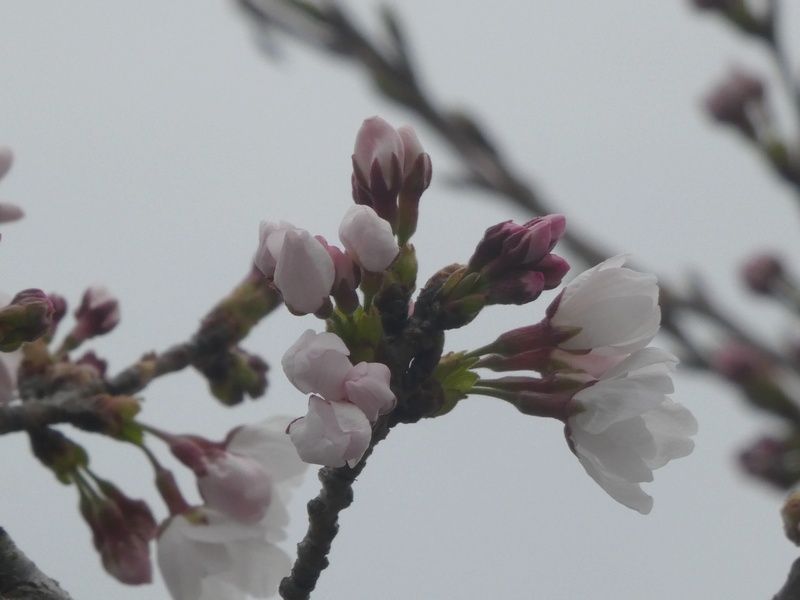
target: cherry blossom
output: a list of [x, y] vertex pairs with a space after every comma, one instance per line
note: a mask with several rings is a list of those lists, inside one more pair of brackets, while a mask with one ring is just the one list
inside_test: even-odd
[[[260, 466], [267, 475], [270, 486], [270, 496], [259, 520], [245, 522], [230, 511], [222, 510], [231, 504], [209, 497], [204, 505], [177, 511], [162, 527], [158, 542], [158, 564], [171, 595], [176, 600], [242, 600], [248, 595], [261, 598], [274, 594], [281, 578], [289, 573], [291, 562], [286, 554], [274, 544], [285, 539], [285, 528], [289, 520], [286, 508], [291, 488], [299, 483], [306, 466], [298, 457], [285, 432], [290, 417], [273, 417], [262, 423], [245, 425], [231, 432], [223, 445], [228, 455], [249, 458]], [[223, 479], [218, 482], [218, 491], [225, 482], [233, 484], [233, 493], [248, 492], [236, 486], [244, 480], [238, 477], [243, 471], [237, 471], [237, 476]]]
[[566, 430], [571, 447], [588, 474], [615, 500], [644, 514], [650, 513], [653, 499], [641, 489], [640, 483], [653, 481], [652, 471], [663, 466], [671, 460], [689, 455], [694, 446], [690, 437], [697, 432], [697, 422], [686, 408], [668, 398], [667, 394], [673, 391], [670, 375], [674, 370], [678, 359], [657, 348], [645, 348], [634, 352], [593, 384], [575, 394], [572, 399], [579, 404], [579, 411], [567, 420]]
[[365, 413], [354, 404], [344, 401], [329, 401], [313, 394], [309, 400], [308, 414], [291, 423], [289, 427], [289, 435], [301, 459], [306, 462], [334, 467], [348, 466], [353, 467], [359, 462], [369, 445], [371, 438], [371, 425]]
[[352, 366], [348, 357], [349, 351], [346, 345], [335, 333], [316, 333], [310, 329], [303, 333], [299, 340], [288, 349], [282, 359], [282, 367], [290, 382], [303, 393], [317, 393], [330, 400], [339, 400], [345, 396], [344, 381]]
[[174, 600], [243, 600], [247, 595], [262, 598], [274, 593], [281, 578], [289, 573], [291, 563], [287, 555], [269, 540], [270, 531], [267, 525], [260, 523], [244, 524], [208, 507], [197, 507], [185, 513], [171, 517], [162, 529], [157, 546], [157, 559], [165, 583]]
[[572, 333], [569, 337], [558, 344], [560, 348], [569, 351], [583, 351], [590, 350], [595, 353], [616, 355], [625, 354], [644, 347], [653, 339], [660, 326], [660, 309], [658, 305], [658, 289], [656, 277], [651, 274], [641, 273], [622, 266], [626, 260], [626, 256], [618, 256], [609, 259], [586, 271], [570, 282], [547, 310], [549, 325], [553, 328]]
[[345, 388], [347, 400], [360, 408], [364, 413], [369, 421], [374, 423], [380, 414], [384, 414], [392, 410], [396, 403], [396, 398], [390, 387], [391, 372], [387, 366], [381, 363], [360, 362], [351, 369], [345, 379]]

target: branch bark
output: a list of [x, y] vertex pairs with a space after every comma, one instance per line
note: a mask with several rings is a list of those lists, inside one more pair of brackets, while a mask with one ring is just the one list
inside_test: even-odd
[[786, 582], [783, 587], [773, 598], [773, 600], [796, 600], [800, 599], [800, 559], [797, 559], [792, 565]]
[[0, 527], [0, 597], [4, 600], [72, 600], [71, 596], [59, 586], [58, 582], [52, 579], [39, 570], [16, 545], [4, 529]]

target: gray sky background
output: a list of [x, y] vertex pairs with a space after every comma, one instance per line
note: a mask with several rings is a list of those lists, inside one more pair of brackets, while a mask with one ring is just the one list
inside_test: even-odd
[[[417, 122], [377, 98], [355, 69], [286, 42], [280, 62], [265, 61], [240, 16], [225, 2], [139, 0], [135, 3], [18, 1], [0, 2], [0, 142], [15, 150], [16, 164], [0, 185], [0, 197], [25, 207], [26, 220], [2, 228], [2, 288], [11, 293], [29, 286], [60, 292], [75, 306], [87, 284], [104, 282], [121, 298], [123, 321], [113, 334], [92, 344], [116, 373], [150, 349], [160, 350], [191, 335], [202, 315], [244, 275], [256, 246], [260, 219], [284, 219], [333, 240], [349, 199], [350, 153], [361, 119], [377, 113], [396, 125]], [[703, 274], [725, 301], [757, 331], [776, 338], [797, 330], [797, 323], [741, 293], [736, 268], [750, 250], [776, 246], [791, 258], [800, 252], [797, 203], [733, 134], [711, 127], [698, 107], [705, 91], [735, 63], [773, 72], [759, 48], [740, 39], [711, 18], [697, 15], [682, 0], [510, 1], [501, 4], [408, 0], [397, 6], [434, 97], [478, 114], [509, 157], [578, 226], [679, 284], [691, 270]], [[770, 597], [780, 587], [797, 550], [782, 537], [779, 513], [782, 497], [739, 476], [732, 461], [738, 449], [774, 425], [745, 408], [732, 390], [707, 378], [683, 374], [673, 397], [693, 410], [701, 425], [694, 454], [660, 469], [647, 491], [656, 498], [653, 513], [644, 517], [615, 503], [589, 478], [568, 450], [558, 423], [525, 417], [503, 404], [482, 398], [469, 399], [447, 417], [397, 429], [380, 445], [355, 487], [355, 503], [341, 518], [341, 531], [315, 597], [333, 599], [506, 598], [655, 600]], [[126, 589], [105, 575], [77, 509], [77, 494], [39, 466], [21, 435], [1, 439], [0, 522], [28, 554], [76, 598], [167, 599], [163, 585]], [[266, 320], [245, 344], [274, 365], [268, 397], [231, 411], [218, 406], [193, 372], [165, 378], [148, 388], [142, 419], [168, 429], [221, 438], [231, 426], [277, 413], [302, 415], [306, 400], [285, 381], [279, 367], [280, 355], [305, 330], [323, 323], [282, 313]], [[466, 261], [485, 228], [505, 219], [525, 220], [528, 215], [492, 197], [446, 186], [456, 163], [428, 130], [417, 128], [434, 165], [434, 183], [423, 199], [417, 245], [421, 282], [445, 263]], [[141, 455], [106, 440], [75, 435], [91, 449], [92, 465], [134, 497], [146, 497], [161, 517], [165, 514]], [[472, 326], [449, 337], [448, 350], [475, 348], [505, 330], [541, 319], [547, 299], [524, 308], [487, 310]], [[287, 549], [299, 540], [305, 529], [303, 505], [319, 488], [312, 471], [296, 496]], [[375, 3], [362, 1], [349, 4], [366, 21], [374, 24]], [[800, 24], [800, 9], [787, 1], [793, 21]], [[184, 476], [186, 494], [195, 494], [191, 479]]]

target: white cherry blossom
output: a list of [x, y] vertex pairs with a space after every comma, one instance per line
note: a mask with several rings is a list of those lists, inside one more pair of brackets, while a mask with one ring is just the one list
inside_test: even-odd
[[616, 256], [605, 261], [581, 274], [568, 284], [562, 293], [548, 310], [549, 324], [556, 328], [577, 329], [576, 334], [559, 344], [560, 348], [567, 351], [590, 350], [594, 353], [608, 355], [626, 354], [647, 346], [659, 329], [660, 321], [657, 280], [654, 275], [639, 272], [623, 267], [626, 256]]
[[678, 359], [658, 348], [645, 348], [635, 352], [607, 372], [594, 384], [578, 392], [573, 398], [583, 410], [567, 420], [567, 432], [570, 445], [588, 474], [610, 495], [619, 502], [644, 514], [650, 513], [653, 499], [641, 489], [640, 483], [653, 481], [652, 471], [665, 465], [671, 460], [689, 455], [695, 445], [690, 437], [697, 432], [697, 422], [686, 408], [672, 401], [667, 395], [673, 391], [670, 375], [674, 370]]

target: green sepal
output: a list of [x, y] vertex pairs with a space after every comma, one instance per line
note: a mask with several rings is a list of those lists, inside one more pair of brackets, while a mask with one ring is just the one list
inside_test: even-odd
[[465, 356], [465, 352], [449, 353], [441, 358], [433, 373], [433, 377], [441, 386], [444, 393], [444, 403], [435, 416], [441, 416], [451, 411], [459, 401], [465, 398], [478, 380], [479, 376], [469, 369], [478, 362], [478, 358]]

